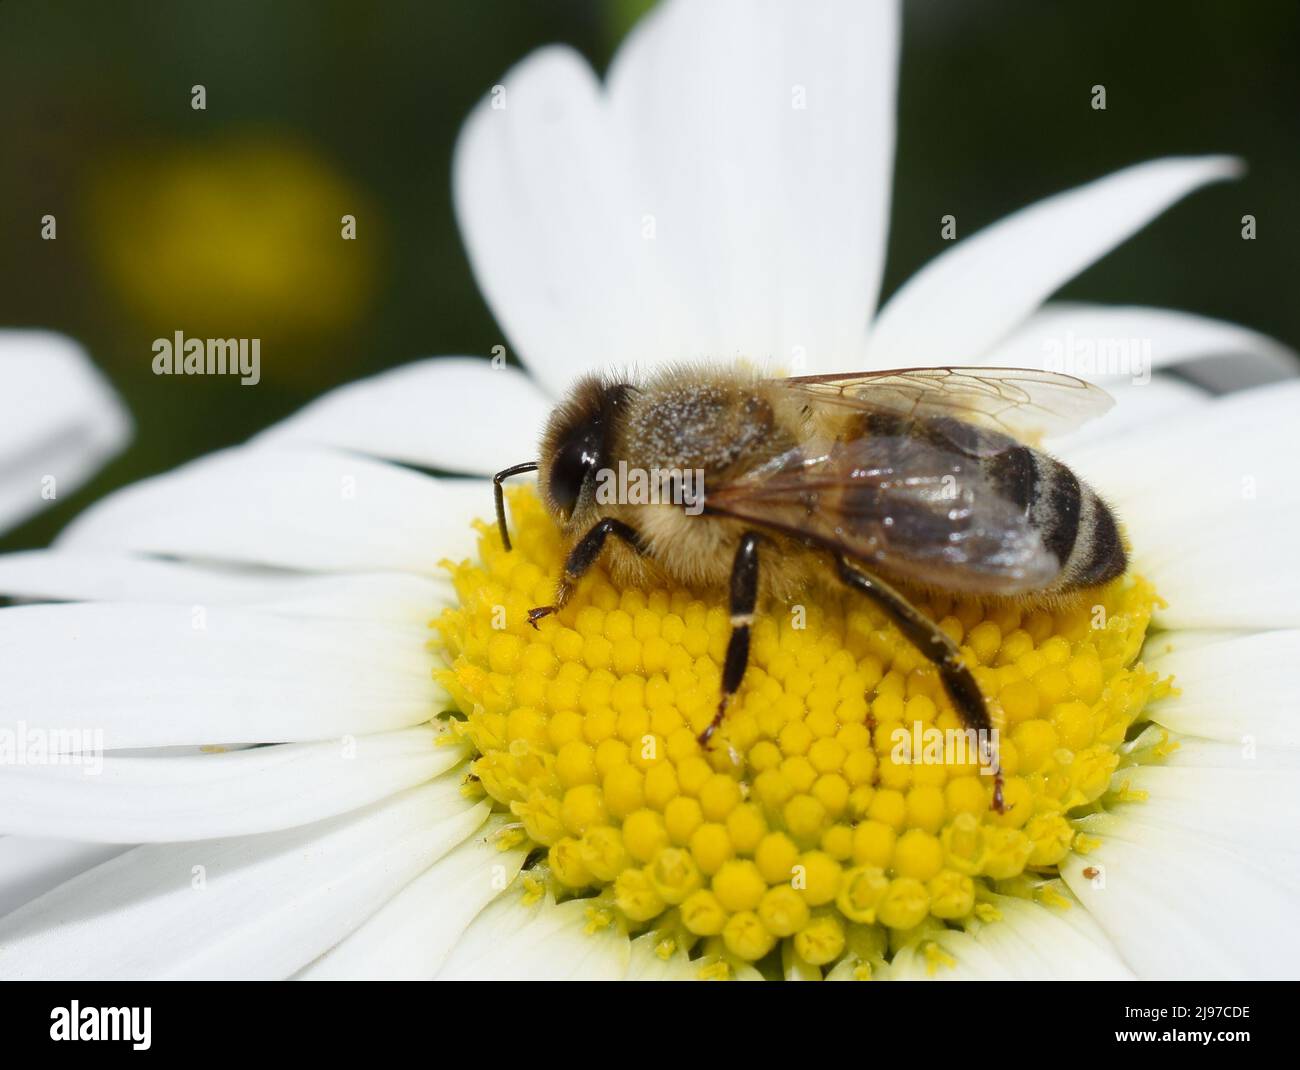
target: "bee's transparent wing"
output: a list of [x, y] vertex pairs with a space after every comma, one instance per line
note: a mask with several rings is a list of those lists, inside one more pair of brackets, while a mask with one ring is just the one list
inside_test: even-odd
[[1027, 502], [1017, 500], [1011, 483], [994, 462], [970, 456], [941, 438], [880, 435], [851, 439], [811, 453], [798, 447], [719, 486], [705, 486], [705, 508], [845, 555], [898, 579], [965, 593], [1014, 595], [1044, 588], [1059, 572], [1060, 564], [1029, 519]]
[[1113, 405], [1113, 399], [1100, 387], [1064, 374], [1040, 370], [969, 367], [937, 367], [787, 378], [770, 381], [815, 405], [835, 405], [917, 419], [954, 418], [1023, 440], [1064, 433], [1103, 413]]

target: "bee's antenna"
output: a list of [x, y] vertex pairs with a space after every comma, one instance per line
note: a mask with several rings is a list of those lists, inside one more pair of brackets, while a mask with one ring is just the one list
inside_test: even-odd
[[538, 470], [539, 466], [538, 462], [525, 462], [507, 468], [496, 473], [493, 477], [493, 484], [496, 516], [504, 548], [508, 553], [512, 548], [507, 526], [502, 485], [503, 480], [521, 474]]

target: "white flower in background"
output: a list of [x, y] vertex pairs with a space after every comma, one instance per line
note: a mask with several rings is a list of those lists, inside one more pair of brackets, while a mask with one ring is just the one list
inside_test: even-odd
[[0, 532], [7, 531], [47, 505], [71, 494], [124, 446], [130, 435], [130, 420], [115, 394], [79, 347], [68, 338], [36, 329], [0, 329]]
[[[805, 371], [932, 363], [1042, 366], [1056, 348], [1145, 339], [1152, 367], [1224, 352], [1274, 360], [1285, 350], [1251, 331], [1174, 311], [1041, 304], [1053, 291], [1186, 193], [1236, 171], [1220, 157], [1156, 160], [1039, 203], [943, 252], [872, 316], [884, 252], [892, 155], [898, 20], [893, 4], [758, 5], [679, 0], [651, 13], [622, 47], [603, 86], [571, 50], [544, 49], [505, 77], [503, 109], [486, 100], [469, 120], [455, 159], [457, 208], [478, 280], [531, 376], [474, 359], [426, 360], [335, 392], [257, 439], [116, 493], [81, 515], [51, 550], [0, 558], [0, 590], [47, 603], [0, 609], [0, 730], [100, 730], [108, 749], [99, 775], [58, 762], [0, 768], [0, 977], [529, 977], [758, 976], [724, 941], [702, 939], [689, 960], [675, 919], [633, 940], [611, 895], [562, 901], [520, 871], [528, 851], [511, 815], [466, 784], [472, 758], [463, 734], [436, 716], [454, 703], [432, 676], [444, 663], [428, 646], [428, 620], [512, 573], [513, 597], [554, 579], [491, 550], [485, 568], [459, 567], [454, 592], [437, 562], [477, 556], [471, 518], [491, 512], [487, 480], [429, 477], [409, 464], [479, 477], [533, 456], [538, 430], [554, 400], [579, 373], [612, 364], [648, 367], [680, 357], [750, 358]], [[892, 953], [813, 903], [818, 940], [787, 941], [773, 970], [790, 976], [1267, 977], [1295, 969], [1300, 739], [1288, 668], [1300, 654], [1300, 572], [1292, 563], [1300, 493], [1289, 470], [1300, 439], [1300, 384], [1253, 389], [1218, 401], [1160, 374], [1141, 387], [1112, 376], [1116, 410], [1053, 449], [1106, 494], [1128, 526], [1138, 572], [1164, 597], [1141, 660], [1179, 689], [1152, 692], [1143, 736], [1112, 748], [1122, 765], [1071, 818], [1060, 860], [990, 891], [960, 926], [891, 924]], [[487, 649], [485, 667], [467, 663], [454, 689], [547, 675], [526, 637]], [[503, 742], [526, 756], [535, 711], [515, 710]], [[518, 499], [520, 561], [548, 537]], [[1060, 686], [1101, 689], [1084, 668]], [[717, 821], [734, 847], [746, 831]]]

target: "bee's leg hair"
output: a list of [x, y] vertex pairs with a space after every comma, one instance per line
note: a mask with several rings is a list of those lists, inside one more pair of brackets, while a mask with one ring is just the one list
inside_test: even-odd
[[639, 553], [645, 552], [640, 536], [631, 526], [612, 518], [603, 518], [594, 525], [575, 545], [566, 559], [563, 575], [557, 586], [554, 604], [534, 608], [528, 612], [528, 622], [537, 629], [539, 620], [562, 609], [570, 596], [575, 585], [596, 561], [609, 534], [615, 535], [631, 545]]
[[722, 693], [716, 715], [697, 739], [705, 748], [724, 719], [728, 702], [738, 689], [747, 668], [751, 629], [754, 618], [759, 588], [759, 562], [758, 545], [763, 537], [756, 532], [748, 532], [742, 536], [734, 557], [730, 580], [730, 593], [729, 606], [731, 630], [725, 657], [722, 681]]
[[[984, 699], [956, 644], [934, 623], [917, 610], [901, 593], [879, 579], [863, 571], [857, 564], [840, 555], [836, 560], [838, 575], [846, 585], [870, 598], [883, 610], [911, 644], [937, 667], [942, 683], [965, 727], [979, 732], [983, 739], [990, 739], [993, 727]], [[995, 766], [992, 809], [1000, 814], [1004, 811], [1003, 780], [1000, 766]]]

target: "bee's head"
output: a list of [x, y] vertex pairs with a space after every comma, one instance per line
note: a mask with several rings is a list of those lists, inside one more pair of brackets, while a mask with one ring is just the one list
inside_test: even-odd
[[619, 420], [633, 389], [629, 384], [605, 381], [597, 377], [587, 377], [578, 382], [565, 400], [553, 412], [544, 431], [539, 454], [539, 484], [546, 506], [566, 525], [583, 506], [591, 502], [597, 472], [607, 467]]

